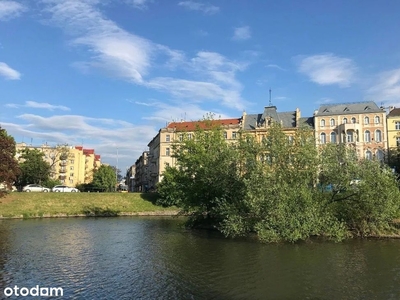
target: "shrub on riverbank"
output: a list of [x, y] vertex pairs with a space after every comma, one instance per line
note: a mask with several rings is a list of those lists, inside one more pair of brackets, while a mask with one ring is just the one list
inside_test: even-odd
[[153, 204], [154, 200], [154, 194], [126, 193], [21, 193], [16, 192], [8, 194], [5, 198], [0, 198], [0, 216], [5, 217], [34, 217], [63, 215], [68, 216], [76, 215], [101, 216], [115, 216], [123, 214], [150, 213], [171, 214], [175, 211], [175, 207], [164, 208]]
[[163, 180], [158, 187], [160, 198], [157, 203], [166, 205], [171, 204], [179, 205], [182, 211], [190, 215], [189, 222], [192, 226], [212, 225], [227, 236], [236, 236], [256, 232], [262, 241], [292, 241], [303, 240], [311, 236], [323, 236], [336, 240], [341, 240], [351, 235], [366, 236], [393, 230], [392, 220], [398, 216], [400, 204], [400, 194], [395, 177], [389, 170], [377, 161], [358, 160], [354, 149], [341, 145], [326, 145], [320, 149], [316, 149], [312, 130], [299, 129], [290, 141], [278, 124], [273, 124], [261, 142], [248, 135], [241, 135], [235, 144], [227, 143], [220, 127], [208, 131], [196, 130], [193, 139], [184, 138], [182, 142], [175, 144], [173, 148], [177, 166], [173, 168], [167, 168]]

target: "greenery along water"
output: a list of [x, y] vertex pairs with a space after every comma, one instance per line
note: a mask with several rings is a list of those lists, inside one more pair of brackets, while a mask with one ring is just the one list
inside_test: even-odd
[[359, 160], [355, 149], [345, 144], [326, 144], [316, 149], [313, 133], [310, 129], [297, 129], [290, 141], [280, 125], [273, 123], [260, 142], [251, 135], [239, 135], [235, 143], [229, 143], [225, 140], [222, 128], [195, 131], [192, 139], [183, 135], [183, 141], [175, 144], [173, 148], [177, 166], [167, 168], [163, 180], [157, 187], [161, 197], [157, 203], [164, 205], [176, 205], [190, 215], [190, 226], [212, 226], [228, 236], [238, 236], [255, 232], [260, 239], [268, 242], [305, 240], [311, 236], [323, 236], [338, 241], [350, 236], [363, 236], [389, 234], [399, 231], [393, 225], [392, 221], [400, 215], [400, 194], [398, 184], [393, 173], [379, 161]]
[[183, 220], [172, 218], [150, 218], [137, 217], [131, 218], [20, 220], [0, 221], [0, 299], [4, 298], [2, 294], [5, 287], [24, 286], [63, 287], [65, 299], [400, 299], [400, 240], [352, 240], [341, 243], [311, 241], [294, 244], [261, 244], [250, 239], [226, 239], [216, 232], [185, 230], [178, 225]]

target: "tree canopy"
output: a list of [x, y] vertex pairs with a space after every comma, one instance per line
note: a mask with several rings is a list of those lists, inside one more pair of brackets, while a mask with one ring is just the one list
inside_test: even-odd
[[21, 173], [18, 179], [18, 183], [21, 187], [27, 184], [43, 184], [49, 179], [50, 175], [50, 165], [44, 159], [44, 153], [36, 149], [31, 149], [27, 148], [22, 150], [20, 158], [22, 162], [20, 164]]
[[93, 179], [92, 184], [95, 187], [101, 190], [109, 192], [114, 191], [115, 188], [117, 183], [115, 171], [113, 167], [104, 165], [101, 165], [98, 169], [94, 171]]
[[[20, 173], [20, 169], [17, 161], [15, 157], [16, 152], [15, 141], [13, 137], [7, 134], [7, 130], [0, 128], [0, 184], [5, 184], [9, 190], [17, 179], [17, 177]], [[0, 190], [0, 196], [2, 195]]]
[[391, 222], [398, 215], [400, 206], [400, 193], [395, 177], [390, 170], [376, 161], [357, 160], [355, 150], [343, 145], [330, 145], [316, 149], [313, 131], [306, 129], [298, 129], [290, 140], [279, 124], [273, 124], [260, 143], [250, 134], [241, 133], [235, 144], [225, 141], [221, 127], [206, 131], [198, 129], [194, 134], [194, 138], [174, 143], [173, 154], [176, 160], [176, 166], [166, 168], [162, 182], [157, 187], [160, 197], [157, 203], [165, 205], [176, 205], [189, 215], [188, 225], [214, 227], [228, 236], [244, 235], [254, 231], [262, 241], [292, 241], [303, 240], [313, 236], [322, 236], [337, 240], [341, 240], [352, 235], [366, 236], [393, 229]]

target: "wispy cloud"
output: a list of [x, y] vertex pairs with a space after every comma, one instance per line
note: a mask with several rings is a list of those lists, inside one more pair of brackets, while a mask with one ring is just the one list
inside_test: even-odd
[[321, 98], [314, 103], [318, 104], [326, 104], [334, 102], [331, 98], [329, 98], [323, 97], [325, 98]]
[[18, 115], [19, 120], [18, 123], [6, 123], [2, 122], [2, 127], [6, 129], [8, 133], [15, 137], [24, 137], [28, 140], [32, 140], [34, 145], [39, 145], [47, 141], [49, 145], [65, 144], [74, 145], [82, 145], [86, 148], [94, 148], [97, 154], [101, 154], [103, 162], [109, 163], [115, 165], [116, 149], [118, 146], [119, 156], [119, 166], [130, 166], [142, 152], [147, 149], [147, 144], [157, 132], [152, 126], [136, 125], [125, 121], [99, 118], [90, 118], [78, 115], [60, 115], [48, 117], [43, 117], [39, 115], [29, 114]]
[[47, 103], [41, 103], [33, 101], [26, 101], [25, 104], [21, 105], [12, 103], [6, 104], [6, 107], [13, 108], [20, 108], [24, 107], [29, 108], [34, 108], [50, 110], [50, 111], [57, 110], [68, 111], [71, 109], [67, 107], [62, 105], [54, 105]]
[[234, 29], [234, 34], [232, 38], [233, 40], [237, 41], [241, 41], [246, 40], [251, 38], [251, 31], [249, 26], [245, 26], [241, 27], [238, 27]]
[[352, 83], [354, 79], [354, 75], [356, 68], [354, 63], [351, 59], [338, 57], [332, 54], [324, 54], [320, 55], [316, 55], [303, 58], [298, 57], [298, 68], [299, 72], [304, 74], [308, 76], [312, 82], [322, 85], [331, 85], [336, 84], [342, 87], [348, 87]]
[[374, 101], [384, 101], [388, 105], [393, 105], [399, 107], [400, 105], [400, 68], [392, 70], [383, 72], [378, 75], [376, 80], [376, 84], [369, 89], [368, 92], [369, 96], [375, 98]]
[[211, 15], [216, 13], [220, 11], [219, 7], [215, 6], [210, 4], [197, 2], [193, 1], [182, 1], [177, 4], [189, 10], [198, 11], [200, 11], [204, 13], [204, 14]]
[[4, 1], [0, 1], [0, 21], [4, 21], [17, 17], [23, 12], [27, 10], [27, 8], [23, 5], [15, 1], [2, 0]]
[[21, 76], [21, 74], [17, 71], [8, 66], [6, 63], [2, 62], [0, 62], [0, 76], [2, 76], [10, 80], [19, 80]]
[[270, 68], [277, 69], [282, 71], [286, 71], [287, 70], [283, 68], [278, 65], [274, 64], [269, 64], [265, 67]]
[[231, 118], [226, 114], [216, 110], [212, 111], [208, 111], [201, 108], [198, 105], [179, 102], [172, 104], [168, 104], [160, 102], [145, 103], [141, 102], [135, 102], [136, 105], [152, 106], [155, 109], [151, 116], [144, 117], [144, 119], [157, 121], [164, 122], [168, 123], [173, 121], [177, 122], [182, 121], [196, 121], [202, 119], [206, 115], [210, 113], [214, 114], [216, 118]]
[[148, 8], [148, 4], [153, 1], [151, 0], [126, 0], [127, 3], [138, 9], [139, 9], [143, 10]]
[[[245, 69], [246, 64], [231, 61], [218, 53], [210, 52], [200, 52], [194, 57], [190, 59], [181, 51], [172, 49], [166, 46], [158, 44], [123, 30], [110, 20], [106, 19], [94, 5], [94, 0], [77, 1], [73, 0], [58, 1], [54, 0], [43, 0], [47, 5], [46, 11], [51, 13], [51, 21], [61, 27], [74, 37], [72, 44], [87, 47], [89, 53], [93, 54], [91, 61], [79, 63], [85, 69], [94, 67], [106, 69], [109, 74], [124, 78], [136, 84], [164, 91], [175, 97], [187, 99], [193, 102], [220, 101], [224, 104], [239, 109], [243, 109], [244, 101], [240, 96], [242, 87], [236, 78], [236, 73]], [[177, 70], [186, 72], [185, 79], [175, 77], [171, 72]], [[157, 68], [158, 77], [152, 77], [152, 71]], [[165, 75], [161, 72], [170, 71]]]

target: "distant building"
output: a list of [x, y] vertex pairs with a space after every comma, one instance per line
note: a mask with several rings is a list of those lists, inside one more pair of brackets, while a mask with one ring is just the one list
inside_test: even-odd
[[64, 185], [75, 186], [84, 183], [90, 183], [93, 179], [93, 172], [101, 166], [101, 156], [95, 154], [93, 149], [85, 149], [81, 146], [60, 145], [52, 147], [46, 144], [39, 146], [28, 145], [25, 143], [16, 143], [16, 155], [17, 159], [20, 159], [21, 151], [25, 149], [35, 149], [43, 153], [44, 153], [44, 160], [50, 164], [51, 168], [51, 178], [60, 180]]
[[328, 143], [340, 144], [344, 143], [355, 148], [359, 158], [384, 160], [387, 149], [386, 113], [384, 109], [379, 107], [372, 100], [367, 102], [345, 103], [325, 105], [321, 105], [318, 110], [314, 112], [315, 137], [318, 145], [322, 145]]
[[134, 191], [139, 192], [144, 192], [148, 190], [150, 186], [149, 183], [149, 160], [148, 155], [149, 157], [149, 151], [144, 151], [140, 157], [136, 160], [135, 165], [135, 173], [134, 177], [135, 181]]
[[149, 173], [150, 176], [148, 181], [149, 189], [155, 188], [157, 183], [161, 181], [163, 176], [162, 174], [167, 166], [175, 166], [175, 160], [172, 156], [172, 143], [175, 141], [182, 141], [184, 134], [190, 139], [197, 128], [205, 129], [206, 130], [214, 126], [223, 126], [225, 140], [235, 140], [241, 125], [241, 118], [235, 118], [233, 119], [224, 119], [209, 121], [177, 122], [171, 122], [164, 128], [160, 129], [157, 135], [152, 139], [148, 145], [149, 149], [148, 161]]

